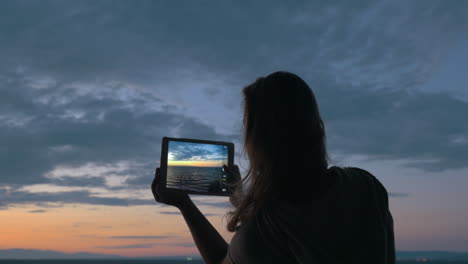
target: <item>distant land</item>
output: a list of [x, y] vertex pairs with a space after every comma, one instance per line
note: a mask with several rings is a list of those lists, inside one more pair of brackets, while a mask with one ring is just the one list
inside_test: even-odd
[[201, 258], [198, 256], [164, 256], [142, 257], [129, 257], [118, 255], [101, 254], [85, 252], [67, 253], [57, 251], [49, 250], [22, 249], [0, 249], [0, 260], [5, 259], [11, 260], [15, 259], [22, 260], [30, 260], [53, 259], [116, 259], [150, 259], [173, 260], [184, 260], [190, 257], [195, 260]]
[[401, 260], [409, 260], [422, 259], [424, 258], [429, 260], [433, 260], [456, 261], [468, 261], [468, 252], [464, 252], [442, 251], [398, 251], [397, 254], [397, 258]]
[[[11, 260], [16, 259], [30, 260], [53, 259], [132, 259], [147, 259], [170, 260], [184, 260], [190, 257], [194, 260], [199, 260], [200, 256], [163, 256], [141, 257], [127, 257], [119, 255], [99, 254], [86, 252], [66, 253], [57, 251], [47, 250], [23, 249], [0, 249], [0, 259], [7, 259]], [[397, 258], [400, 260], [419, 260], [424, 259], [438, 261], [468, 261], [468, 252], [435, 251], [397, 251]]]
[[3, 250], [0, 250], [0, 259], [96, 259], [123, 258], [123, 256], [117, 255], [110, 255], [90, 253], [86, 252], [66, 253], [57, 251], [47, 250], [23, 249], [7, 249]]

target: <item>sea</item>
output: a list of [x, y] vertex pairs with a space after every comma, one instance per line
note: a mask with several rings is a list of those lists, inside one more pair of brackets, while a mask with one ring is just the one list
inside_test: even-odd
[[168, 166], [167, 171], [167, 187], [171, 188], [182, 189], [191, 191], [204, 192], [217, 192], [221, 191], [222, 187], [220, 181], [224, 173], [221, 167], [204, 167], [182, 166]]
[[203, 260], [137, 260], [139, 259], [134, 260], [130, 259], [126, 260], [79, 260], [55, 259], [53, 260], [0, 260], [0, 264], [204, 264]]
[[[69, 260], [64, 259], [60, 260], [0, 260], [0, 264], [151, 264], [204, 264], [203, 260], [137, 260], [139, 259], [134, 260], [130, 259], [126, 260]], [[421, 264], [425, 263], [442, 264], [468, 264], [468, 261], [432, 261], [428, 260], [424, 262], [422, 261], [397, 261], [398, 264]]]

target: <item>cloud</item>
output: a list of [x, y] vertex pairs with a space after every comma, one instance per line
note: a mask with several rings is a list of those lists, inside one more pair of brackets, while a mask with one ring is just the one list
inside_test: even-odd
[[103, 179], [106, 186], [111, 187], [117, 187], [126, 186], [126, 181], [136, 177], [129, 173], [132, 167], [142, 166], [139, 164], [131, 164], [125, 161], [121, 161], [114, 164], [96, 164], [92, 162], [86, 163], [82, 165], [76, 167], [64, 166], [58, 166], [53, 169], [44, 176], [50, 179], [61, 181], [68, 178], [80, 179], [85, 179], [94, 178]]
[[[159, 160], [161, 137], [168, 136], [222, 140], [240, 143], [242, 113], [241, 88], [259, 76], [278, 70], [289, 70], [297, 73], [309, 83], [317, 96], [327, 129], [330, 152], [345, 154], [365, 154], [376, 159], [406, 159], [408, 166], [434, 171], [467, 166], [464, 157], [468, 156], [466, 135], [468, 131], [464, 115], [468, 110], [468, 104], [440, 82], [429, 91], [422, 88], [438, 68], [442, 59], [459, 43], [467, 21], [468, 4], [464, 2], [401, 2], [387, 1], [351, 3], [306, 3], [260, 2], [245, 4], [236, 2], [205, 5], [187, 3], [183, 6], [174, 3], [110, 1], [62, 3], [58, 1], [25, 2], [8, 0], [0, 9], [0, 58], [0, 135], [1, 185], [14, 188], [8, 192], [1, 189], [0, 209], [14, 203], [76, 202], [95, 204], [118, 205], [148, 204], [153, 202], [122, 195], [126, 188], [131, 193], [148, 188]], [[42, 185], [81, 187], [57, 193], [32, 193], [20, 187]], [[111, 197], [102, 190], [98, 192], [93, 188], [118, 191], [120, 197]], [[208, 206], [230, 206], [225, 202], [200, 202]], [[264, 14], [259, 22], [258, 13]]]
[[228, 197], [208, 196], [192, 196], [191, 198], [194, 202], [196, 205], [201, 206], [214, 207], [219, 208], [228, 209], [232, 208], [232, 205], [228, 199]]
[[82, 252], [68, 253], [56, 251], [48, 250], [27, 249], [17, 248], [13, 248], [9, 249], [0, 249], [0, 259], [5, 260], [3, 259], [12, 260], [12, 259], [19, 260], [23, 260], [27, 259], [32, 260], [42, 259], [40, 260], [51, 259], [59, 260], [68, 259], [106, 259], [113, 258], [111, 259], [120, 258], [124, 256], [117, 255], [99, 254], [86, 252]]
[[88, 191], [70, 191], [53, 193], [41, 192], [14, 191], [7, 194], [0, 191], [0, 195], [2, 195], [2, 205], [6, 207], [6, 206], [18, 204], [34, 204], [41, 207], [44, 203], [73, 204], [77, 203], [98, 205], [119, 206], [144, 205], [154, 205], [154, 201], [147, 199], [118, 198], [112, 197], [95, 197]]
[[182, 247], [192, 247], [196, 246], [192, 243], [172, 243], [167, 244], [167, 243], [162, 244], [158, 243], [143, 243], [139, 244], [128, 244], [124, 245], [108, 246], [100, 246], [96, 248], [109, 249], [126, 249], [145, 248], [152, 248], [156, 246], [163, 246]]
[[464, 157], [468, 156], [468, 145], [461, 141], [452, 140], [468, 132], [468, 126], [464, 120], [464, 113], [468, 112], [468, 104], [444, 94], [423, 94], [419, 92], [411, 93], [401, 91], [397, 92], [377, 91], [370, 93], [356, 90], [351, 92], [342, 91], [330, 96], [341, 109], [347, 109], [347, 119], [343, 118], [337, 109], [326, 105], [322, 109], [326, 119], [325, 123], [330, 148], [337, 153], [367, 155], [376, 159], [408, 159], [408, 166], [420, 168], [427, 170], [441, 171], [451, 168], [462, 168], [467, 166]]
[[401, 193], [395, 192], [391, 192], [387, 194], [389, 195], [387, 196], [392, 197], [408, 197], [409, 195], [409, 193]]
[[227, 150], [225, 146], [219, 145], [210, 145], [194, 143], [187, 142], [183, 142], [171, 141], [169, 144], [169, 155], [168, 159], [173, 161], [190, 160], [196, 161], [199, 160], [227, 160]]
[[171, 142], [170, 145], [170, 150], [171, 160], [192, 160], [195, 158], [193, 157], [200, 159], [200, 160], [204, 160], [209, 159], [205, 156], [209, 156], [214, 154], [214, 152], [202, 146], [194, 144], [185, 144], [182, 142]]
[[155, 244], [151, 243], [145, 243], [141, 244], [129, 244], [125, 245], [109, 246], [100, 246], [96, 248], [107, 249], [128, 249], [145, 248], [150, 248], [154, 247]]
[[[162, 211], [158, 212], [158, 214], [173, 215], [181, 215], [181, 213], [180, 212], [172, 211]], [[211, 216], [221, 216], [225, 214], [205, 213], [204, 213], [202, 214], [206, 217]], [[218, 203], [215, 204], [219, 205]]]
[[37, 210], [33, 210], [27, 211], [30, 213], [43, 213], [47, 212], [47, 210], [39, 209]]
[[[19, 85], [18, 89], [9, 89], [8, 81], [0, 82], [0, 113], [4, 113], [12, 120], [10, 113], [20, 113], [28, 118], [23, 122], [15, 121], [0, 123], [0, 138], [8, 139], [0, 149], [2, 184], [13, 187], [30, 186], [41, 184], [51, 184], [57, 186], [79, 186], [81, 191], [85, 188], [106, 188], [110, 190], [121, 189], [120, 193], [137, 188], [149, 190], [149, 185], [153, 177], [154, 169], [158, 165], [161, 138], [171, 133], [171, 128], [177, 126], [185, 131], [181, 134], [187, 137], [196, 137], [201, 134], [209, 138], [223, 138], [213, 128], [181, 115], [168, 110], [140, 108], [135, 110], [132, 105], [141, 105], [139, 99], [120, 100], [109, 92], [98, 94], [87, 93], [81, 94], [80, 90], [67, 90], [66, 86], [39, 92], [29, 84], [22, 83], [21, 77], [13, 76], [13, 80]], [[115, 200], [91, 198], [87, 192], [76, 192], [76, 201], [97, 204], [127, 204], [123, 199]], [[28, 200], [25, 193], [16, 193], [8, 198], [10, 202], [14, 202], [14, 197], [21, 198], [21, 202]], [[81, 113], [78, 117], [63, 114], [70, 109], [76, 109]], [[62, 198], [72, 201], [63, 194], [54, 196], [56, 202], [65, 202]], [[40, 200], [48, 201], [52, 200], [42, 194]], [[153, 98], [147, 96], [148, 101]], [[159, 101], [155, 99], [156, 106]]]
[[173, 245], [171, 246], [180, 247], [193, 247], [197, 246], [193, 243], [175, 243], [170, 245]]
[[160, 235], [156, 236], [110, 236], [105, 238], [118, 239], [161, 239], [173, 237], [174, 236], [163, 236]]
[[[33, 184], [15, 188], [7, 189], [0, 189], [0, 194], [2, 198], [0, 202], [0, 208], [6, 209], [10, 206], [14, 206], [18, 204], [33, 204], [40, 207], [49, 208], [60, 207], [69, 204], [88, 204], [97, 205], [120, 206], [147, 205], [156, 205], [164, 207], [169, 206], [164, 204], [156, 203], [148, 187], [143, 189], [131, 188], [122, 188], [117, 190], [109, 189], [104, 187], [70, 186], [66, 186], [47, 184]], [[205, 198], [193, 197], [194, 202], [200, 206], [205, 206], [223, 208], [229, 208], [232, 206], [223, 198]], [[209, 213], [205, 216], [209, 216], [216, 215]]]
[[162, 211], [157, 213], [159, 213], [159, 214], [174, 215], [181, 215], [181, 214], [180, 212], [172, 211]]

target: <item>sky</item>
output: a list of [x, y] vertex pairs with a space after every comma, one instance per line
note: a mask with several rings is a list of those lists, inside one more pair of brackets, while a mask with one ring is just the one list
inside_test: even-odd
[[167, 166], [186, 166], [209, 167], [221, 167], [228, 164], [228, 147], [224, 145], [210, 144], [195, 143], [191, 142], [169, 141], [168, 144], [168, 149]]
[[[439, 250], [468, 251], [468, 162], [468, 76], [465, 71], [468, 66], [468, 2], [463, 0], [365, 1], [196, 1], [57, 1], [17, 1], [5, 0], [0, 3], [0, 182], [0, 249], [17, 248], [54, 250], [64, 252], [82, 251], [130, 256], [198, 255], [184, 220], [175, 208], [155, 203], [150, 190], [155, 168], [159, 165], [162, 136], [194, 138], [235, 142], [237, 163], [243, 172], [249, 166], [242, 151], [242, 88], [257, 78], [278, 70], [293, 71], [308, 83], [316, 95], [325, 125], [331, 165], [361, 167], [373, 173], [387, 188], [395, 224], [397, 250]], [[230, 241], [232, 233], [227, 232], [225, 215], [231, 208], [227, 199], [193, 195], [195, 202], [226, 240]]]

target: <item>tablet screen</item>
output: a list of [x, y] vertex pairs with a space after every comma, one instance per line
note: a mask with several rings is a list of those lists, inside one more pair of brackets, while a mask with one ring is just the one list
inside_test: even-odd
[[201, 143], [178, 141], [174, 141], [168, 140], [166, 188], [178, 189], [200, 193], [227, 193], [226, 176], [222, 165], [228, 165], [229, 149], [227, 145]]

